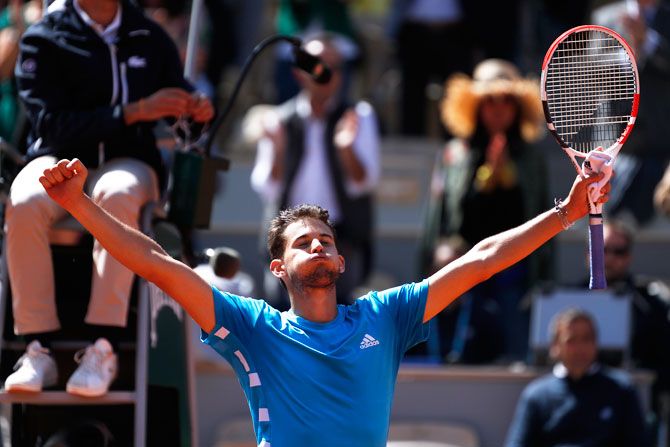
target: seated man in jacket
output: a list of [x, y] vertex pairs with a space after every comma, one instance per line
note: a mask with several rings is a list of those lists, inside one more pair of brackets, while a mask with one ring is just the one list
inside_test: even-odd
[[[49, 341], [60, 328], [54, 293], [54, 275], [48, 235], [50, 226], [68, 213], [49, 198], [36, 179], [60, 157], [77, 156], [94, 168], [86, 188], [97, 203], [128, 226], [137, 228], [140, 209], [146, 202], [158, 199], [160, 186], [164, 181], [160, 156], [153, 133], [153, 127], [159, 119], [183, 117], [202, 123], [210, 120], [215, 112], [208, 99], [192, 93], [193, 87], [184, 79], [177, 49], [166, 33], [129, 1], [57, 0], [43, 19], [28, 29], [22, 38], [16, 72], [19, 91], [32, 127], [29, 139], [28, 162], [13, 182], [6, 211], [7, 257], [12, 292], [15, 333], [25, 336], [28, 347], [15, 372], [5, 382], [6, 391], [38, 391], [57, 382], [57, 368], [47, 348]], [[78, 357], [80, 366], [67, 382], [67, 391], [78, 395], [95, 396], [105, 394], [116, 372], [117, 362], [113, 348], [114, 340], [126, 325], [128, 304], [133, 275], [95, 241], [93, 249], [93, 269], [90, 301], [84, 322], [94, 326], [97, 340]]]
[[597, 349], [597, 328], [591, 315], [581, 309], [566, 309], [555, 316], [550, 327], [552, 344], [549, 352], [557, 362], [552, 372], [530, 383], [522, 393], [505, 443], [505, 447], [556, 447], [569, 445], [576, 447], [644, 447], [649, 445], [642, 412], [636, 391], [628, 376], [622, 372], [609, 369], [596, 363]]

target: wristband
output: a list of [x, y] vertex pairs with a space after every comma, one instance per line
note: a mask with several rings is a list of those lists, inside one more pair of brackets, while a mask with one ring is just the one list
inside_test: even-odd
[[554, 201], [555, 205], [554, 209], [558, 217], [563, 228], [566, 230], [573, 226], [574, 222], [569, 221], [567, 212], [562, 205], [562, 200], [555, 197]]

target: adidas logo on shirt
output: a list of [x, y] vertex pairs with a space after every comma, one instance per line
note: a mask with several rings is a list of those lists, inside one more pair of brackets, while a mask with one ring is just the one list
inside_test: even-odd
[[365, 334], [360, 344], [360, 349], [364, 349], [372, 347], [380, 344], [380, 342], [370, 335], [369, 334]]

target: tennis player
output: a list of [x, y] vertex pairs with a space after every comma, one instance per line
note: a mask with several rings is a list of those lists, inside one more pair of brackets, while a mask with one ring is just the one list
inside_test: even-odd
[[[184, 264], [172, 258], [156, 243], [141, 233], [122, 224], [94, 203], [81, 189], [88, 171], [78, 159], [61, 161], [45, 171], [40, 180], [50, 197], [79, 220], [110, 253], [130, 269], [155, 284], [180, 303], [203, 330], [203, 340], [230, 362], [244, 390], [250, 408], [258, 446], [384, 447], [386, 442], [396, 375], [405, 351], [428, 337], [428, 321], [468, 289], [522, 259], [572, 223], [587, 214], [587, 187], [602, 177], [576, 178], [566, 201], [520, 226], [481, 241], [463, 256], [422, 281], [382, 291], [372, 291], [348, 306], [336, 305], [336, 280], [346, 267], [345, 259], [338, 254], [336, 238], [324, 209], [306, 205], [283, 211], [273, 220], [268, 236], [268, 245], [272, 258], [269, 269], [287, 289], [292, 308], [282, 314], [261, 300], [240, 297], [213, 288]], [[606, 203], [610, 184], [602, 188], [599, 202]]]

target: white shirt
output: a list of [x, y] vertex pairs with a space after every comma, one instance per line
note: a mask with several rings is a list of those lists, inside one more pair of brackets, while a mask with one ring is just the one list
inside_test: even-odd
[[[288, 207], [304, 203], [318, 205], [328, 210], [332, 222], [337, 223], [342, 219], [329, 167], [325, 141], [326, 120], [311, 117], [311, 107], [307, 97], [301, 94], [297, 100], [297, 113], [305, 121], [304, 154], [291, 188], [288, 194]], [[372, 191], [379, 182], [380, 172], [380, 144], [376, 116], [371, 105], [366, 102], [358, 102], [355, 107], [359, 122], [357, 135], [353, 144], [353, 150], [366, 172], [365, 178], [359, 183], [345, 176], [344, 184], [347, 192], [351, 197], [357, 197]], [[282, 188], [281, 180], [274, 180], [271, 175], [275, 151], [273, 143], [269, 138], [263, 138], [258, 142], [256, 160], [251, 176], [251, 186], [265, 202], [277, 201]]]
[[120, 1], [118, 4], [116, 15], [110, 24], [106, 28], [96, 22], [82, 9], [77, 0], [73, 0], [73, 4], [74, 8], [78, 14], [87, 25], [94, 29], [107, 44], [113, 43], [117, 35], [117, 33], [121, 23], [122, 7]]

